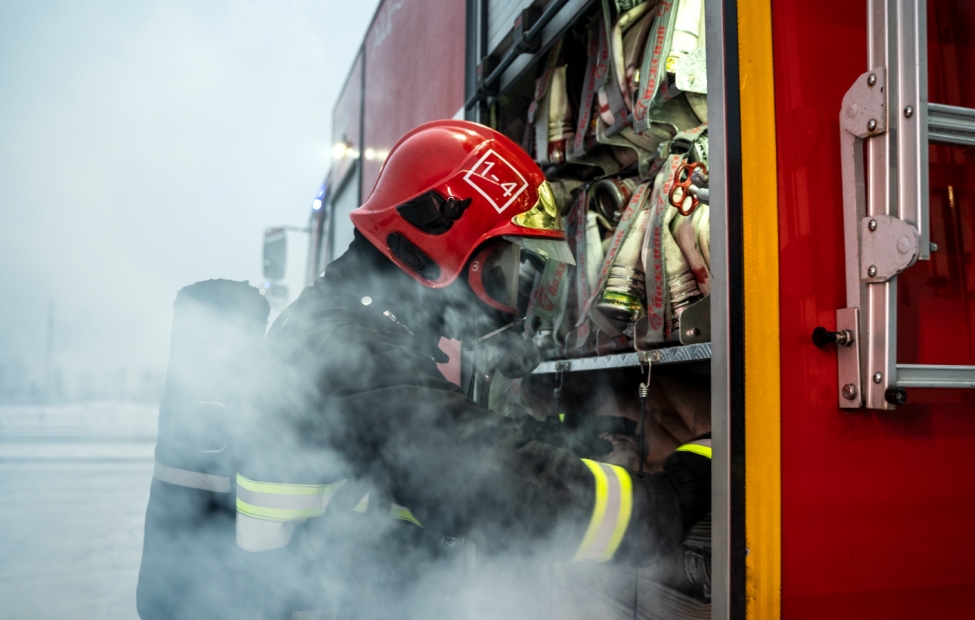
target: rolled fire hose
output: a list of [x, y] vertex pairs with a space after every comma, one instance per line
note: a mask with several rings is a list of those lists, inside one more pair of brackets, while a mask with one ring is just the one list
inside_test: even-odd
[[636, 217], [621, 246], [618, 254], [607, 275], [606, 285], [600, 300], [596, 306], [602, 313], [614, 321], [631, 322], [639, 318], [644, 310], [644, 301], [646, 297], [646, 278], [641, 258], [641, 252], [646, 228], [650, 218], [650, 208], [643, 208], [633, 217]]
[[566, 72], [567, 66], [563, 65], [554, 69], [546, 96], [548, 108], [548, 128], [547, 159], [553, 164], [562, 164], [566, 159], [567, 150], [573, 141], [575, 130], [566, 87]]
[[[615, 127], [617, 131], [621, 128], [617, 121], [621, 121], [632, 107], [632, 103], [628, 94], [624, 48], [624, 34], [632, 29], [651, 8], [651, 3], [645, 2], [623, 13], [613, 26], [605, 30], [610, 37], [608, 46], [609, 60], [611, 67], [610, 75], [606, 82], [597, 92], [600, 117], [608, 127]], [[604, 4], [604, 19], [609, 15]]]
[[699, 47], [699, 35], [701, 23], [702, 0], [679, 0], [672, 41], [666, 63], [666, 71], [672, 75], [675, 71], [677, 61], [683, 56]]
[[625, 79], [625, 90], [628, 107], [632, 110], [632, 103], [639, 89], [639, 69], [656, 13], [655, 9], [644, 15], [627, 31], [622, 44]]
[[[692, 222], [697, 238], [697, 242], [706, 266], [710, 271], [710, 223], [708, 177], [699, 170], [695, 170], [692, 174], [691, 181], [693, 185], [692, 192], [699, 200], [699, 204], [692, 216]], [[694, 144], [696, 149], [706, 165], [707, 149], [707, 138], [703, 136]]]
[[697, 241], [706, 266], [710, 271], [710, 229], [709, 204], [702, 203], [697, 208], [692, 216], [692, 223], [697, 235]]
[[662, 230], [662, 241], [671, 303], [673, 311], [672, 316], [674, 321], [684, 309], [699, 298], [701, 294], [696, 280], [689, 264], [671, 232], [671, 226], [675, 217], [679, 215], [677, 208], [670, 205], [667, 209]]
[[684, 256], [702, 294], [707, 295], [710, 291], [710, 271], [699, 246], [697, 232], [694, 225], [693, 213], [691, 217], [677, 216], [672, 221], [673, 228], [672, 233], [677, 244]]
[[605, 256], [600, 230], [599, 215], [593, 211], [586, 211], [585, 247], [586, 255], [586, 276], [590, 289], [594, 289], [597, 284], [600, 269]]
[[[650, 112], [662, 83], [667, 80], [665, 65], [672, 43], [676, 13], [672, 3], [663, 3], [658, 6], [652, 28], [651, 43], [646, 46], [641, 64], [639, 79], [639, 86], [634, 106], [633, 129], [640, 134], [651, 128], [651, 117]], [[656, 39], [657, 33], [663, 34], [662, 39]]]
[[636, 178], [619, 179], [615, 178], [606, 178], [594, 183], [590, 191], [589, 209], [602, 217], [601, 224], [609, 230], [615, 229], [637, 185]]
[[[641, 301], [645, 296], [645, 278], [637, 265], [640, 261], [640, 245], [643, 237], [636, 239], [633, 233], [638, 226], [646, 227], [646, 216], [636, 221], [627, 236], [607, 276], [606, 286], [597, 307], [609, 318], [625, 322], [639, 312], [642, 305]], [[615, 230], [637, 186], [636, 178], [617, 179], [608, 177], [595, 183], [590, 192], [590, 208], [597, 221], [609, 230]], [[594, 289], [598, 286], [598, 274], [607, 251], [606, 245], [612, 238], [605, 239], [597, 248], [593, 238], [593, 254], [601, 259], [597, 264], [594, 259], [590, 264], [595, 268], [590, 284]], [[637, 246], [635, 253], [631, 247], [635, 242]]]

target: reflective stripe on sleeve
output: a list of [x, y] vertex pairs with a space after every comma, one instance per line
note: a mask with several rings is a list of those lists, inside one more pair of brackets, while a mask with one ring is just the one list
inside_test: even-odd
[[590, 523], [573, 561], [585, 561], [606, 562], [612, 558], [626, 531], [632, 512], [632, 483], [629, 473], [621, 467], [598, 462], [587, 459], [581, 459], [595, 477], [595, 501]]
[[712, 454], [711, 439], [700, 439], [680, 446], [674, 451], [685, 452], [691, 452], [705, 457], [711, 460]]
[[[390, 516], [394, 519], [407, 521], [423, 528], [423, 526], [407, 507], [399, 505], [395, 503], [391, 505]], [[367, 513], [370, 495], [368, 492], [358, 503], [352, 510], [361, 513]]]
[[367, 493], [357, 504], [353, 509], [353, 511], [362, 513], [366, 513], [368, 509], [369, 497], [369, 493]]
[[395, 519], [406, 521], [423, 528], [421, 523], [416, 518], [408, 508], [396, 504], [392, 504], [391, 511], [391, 517]]
[[164, 465], [155, 461], [153, 477], [163, 482], [179, 486], [220, 493], [229, 493], [231, 486], [230, 477], [220, 476], [176, 468]]
[[337, 491], [346, 483], [346, 479], [326, 485], [267, 483], [250, 480], [237, 473], [237, 511], [247, 516], [274, 521], [284, 521], [304, 519], [320, 516], [325, 512], [328, 504]]

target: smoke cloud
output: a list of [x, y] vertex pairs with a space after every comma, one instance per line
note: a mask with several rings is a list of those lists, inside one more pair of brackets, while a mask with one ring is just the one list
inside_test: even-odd
[[[260, 282], [262, 229], [279, 224], [303, 225], [328, 164], [332, 108], [377, 2], [216, 2], [160, 1], [122, 2], [86, 0], [79, 2], [0, 2], [0, 262], [0, 285], [8, 300], [0, 306], [0, 363], [11, 386], [0, 385], [0, 391], [24, 392], [31, 383], [44, 388], [48, 308], [54, 302], [52, 369], [62, 369], [65, 390], [103, 383], [106, 373], [116, 379], [120, 368], [129, 369], [128, 382], [134, 387], [145, 370], [164, 371], [173, 295], [184, 284], [215, 277]], [[299, 291], [303, 270], [294, 262], [290, 268], [292, 296]], [[306, 238], [296, 235], [291, 245], [302, 246]]]

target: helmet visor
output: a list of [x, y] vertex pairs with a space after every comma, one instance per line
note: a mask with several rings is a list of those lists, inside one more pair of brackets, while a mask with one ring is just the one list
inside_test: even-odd
[[468, 281], [476, 295], [489, 306], [510, 314], [517, 314], [520, 259], [521, 248], [515, 244], [503, 241], [488, 246], [476, 254], [470, 264]]
[[523, 249], [538, 255], [547, 260], [553, 260], [571, 265], [576, 264], [570, 248], [565, 240], [549, 238], [504, 236], [504, 239], [518, 245]]

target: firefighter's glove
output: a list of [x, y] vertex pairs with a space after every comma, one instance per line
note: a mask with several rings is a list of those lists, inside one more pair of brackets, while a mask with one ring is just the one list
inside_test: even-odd
[[[692, 525], [707, 515], [711, 508], [711, 458], [701, 453], [686, 450], [687, 446], [701, 445], [695, 442], [706, 440], [707, 447], [710, 448], [710, 433], [683, 446], [667, 457], [664, 463], [664, 472], [676, 486], [686, 532]], [[710, 456], [710, 449], [706, 453]]]
[[600, 434], [614, 431], [617, 419], [600, 416], [589, 416], [581, 418], [572, 414], [561, 416], [550, 416], [541, 422], [531, 417], [525, 417], [521, 423], [524, 443], [536, 441], [560, 448], [569, 449], [582, 458], [595, 458], [612, 452], [613, 444], [605, 439], [601, 438]]
[[[632, 480], [633, 496], [631, 524], [614, 560], [632, 564], [641, 565], [661, 557], [671, 556], [677, 551], [693, 525], [705, 517], [711, 509], [711, 458], [702, 451], [686, 450], [686, 444], [665, 459], [663, 471], [652, 473], [629, 472]], [[695, 440], [691, 444], [710, 437], [706, 436]]]

